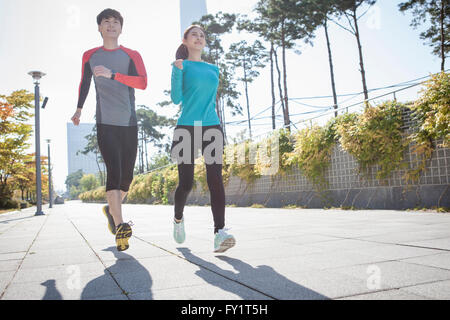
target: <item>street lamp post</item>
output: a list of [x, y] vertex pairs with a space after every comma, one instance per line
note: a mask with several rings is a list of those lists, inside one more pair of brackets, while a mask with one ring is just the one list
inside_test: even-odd
[[46, 139], [46, 141], [48, 145], [48, 170], [49, 176], [48, 180], [49, 194], [49, 208], [52, 208], [52, 190], [51, 169], [50, 152], [50, 144], [51, 140], [50, 139]]
[[41, 178], [41, 173], [40, 150], [40, 114], [39, 101], [40, 97], [39, 90], [39, 80], [46, 74], [39, 71], [30, 71], [28, 74], [33, 78], [35, 86], [35, 144], [36, 150], [35, 154], [36, 164], [36, 194], [37, 208], [35, 216], [44, 215], [42, 211], [42, 201]]

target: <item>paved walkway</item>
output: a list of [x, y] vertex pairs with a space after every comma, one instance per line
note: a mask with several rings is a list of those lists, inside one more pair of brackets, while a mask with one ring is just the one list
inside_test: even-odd
[[44, 206], [45, 216], [34, 216], [35, 208], [0, 215], [0, 299], [225, 299], [450, 299], [450, 214], [390, 211], [361, 211], [285, 209], [227, 208], [227, 223], [237, 240], [237, 246], [224, 254], [213, 254], [213, 240], [212, 217], [209, 207], [186, 206], [185, 214], [187, 238], [183, 245], [177, 245], [172, 238], [172, 206], [144, 205], [124, 205], [124, 219], [134, 221], [130, 249], [122, 253], [116, 250], [113, 236], [108, 232], [100, 204], [83, 204], [77, 200], [49, 209]]

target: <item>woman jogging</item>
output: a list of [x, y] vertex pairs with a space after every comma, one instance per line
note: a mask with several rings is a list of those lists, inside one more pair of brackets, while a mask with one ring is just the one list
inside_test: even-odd
[[210, 195], [214, 224], [214, 252], [224, 252], [235, 245], [235, 238], [224, 231], [225, 221], [225, 194], [222, 176], [223, 142], [223, 132], [215, 109], [217, 92], [219, 81], [219, 70], [217, 66], [203, 61], [201, 55], [206, 44], [204, 28], [197, 25], [192, 25], [185, 30], [181, 44], [176, 53], [176, 61], [172, 64], [171, 93], [171, 99], [176, 104], [182, 103], [182, 110], [175, 129], [171, 152], [172, 159], [177, 159], [179, 182], [175, 192], [174, 219], [174, 228], [173, 235], [176, 242], [182, 244], [185, 240], [185, 233], [183, 212], [188, 195], [192, 189], [194, 177], [194, 162], [200, 148], [205, 159], [207, 180]]

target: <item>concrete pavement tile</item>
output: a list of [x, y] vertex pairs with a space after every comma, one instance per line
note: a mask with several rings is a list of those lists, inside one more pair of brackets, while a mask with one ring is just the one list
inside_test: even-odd
[[399, 261], [390, 261], [386, 262], [334, 268], [328, 270], [331, 272], [341, 273], [360, 279], [377, 289], [391, 289], [414, 285], [433, 281], [446, 280], [450, 279], [450, 271], [436, 268], [406, 263]]
[[106, 272], [104, 267], [99, 261], [91, 263], [57, 266], [49, 266], [26, 269], [20, 268], [14, 278], [14, 283], [39, 282], [43, 282], [49, 279], [61, 280], [62, 281], [67, 281], [76, 277], [80, 277], [80, 279], [86, 279], [103, 275]]
[[0, 253], [5, 253], [20, 252], [24, 252], [28, 251], [29, 248], [32, 243], [32, 241], [26, 242], [16, 242], [7, 240], [7, 241], [0, 242]]
[[[318, 271], [303, 271], [299, 273], [293, 273], [285, 276], [291, 281], [301, 288], [302, 287], [308, 290], [328, 299], [332, 299], [357, 294], [368, 293], [372, 291], [372, 289], [368, 288], [365, 282], [351, 276], [334, 273], [327, 270], [322, 270]], [[286, 293], [280, 287], [278, 295], [282, 299], [297, 299], [298, 293], [294, 291], [288, 298], [285, 297]], [[276, 287], [279, 286], [279, 280], [275, 278], [272, 286]], [[270, 289], [270, 283], [264, 282], [260, 285], [266, 286]], [[303, 299], [300, 294], [299, 298]], [[316, 297], [311, 298], [316, 300]]]
[[[247, 262], [227, 256], [220, 256], [219, 259], [233, 267], [232, 271], [227, 270], [217, 263], [217, 268], [207, 266], [220, 274], [236, 280], [249, 286], [279, 299], [326, 299], [347, 294], [351, 294], [370, 291], [361, 280], [349, 276], [345, 276], [333, 273], [326, 270], [317, 270], [303, 264], [301, 260], [287, 259], [280, 259], [280, 264], [265, 264], [261, 261], [255, 261], [251, 264]], [[285, 267], [279, 267], [284, 263]]]
[[340, 298], [336, 300], [429, 300], [429, 298], [411, 293], [405, 291], [400, 289], [394, 289], [392, 290], [387, 290], [379, 292], [372, 293]]
[[400, 260], [407, 263], [412, 263], [441, 268], [450, 270], [450, 253], [441, 253], [437, 254], [428, 256], [405, 259]]
[[0, 272], [0, 294], [3, 292], [6, 287], [11, 281], [15, 273], [15, 271], [4, 271]]
[[131, 300], [124, 294], [119, 294], [121, 295], [104, 296], [100, 297], [95, 297], [89, 298], [86, 300]]
[[450, 231], [448, 230], [442, 231], [436, 230], [420, 231], [412, 232], [409, 230], [401, 232], [384, 233], [374, 236], [363, 237], [359, 237], [360, 239], [377, 242], [390, 243], [401, 243], [405, 244], [412, 241], [417, 241], [433, 239], [449, 237]]
[[201, 268], [182, 259], [177, 257], [166, 257], [162, 258], [156, 258], [133, 260], [120, 260], [107, 268], [125, 291], [134, 293], [142, 291], [180, 287], [189, 285], [204, 284], [207, 282], [218, 283], [224, 280], [223, 278], [205, 269]]
[[377, 263], [388, 260], [384, 258], [346, 251], [335, 251], [333, 252], [326, 252], [316, 253], [305, 255], [301, 257], [301, 262], [306, 265], [320, 270], [331, 269], [335, 268], [369, 263]]
[[13, 260], [22, 260], [25, 256], [26, 252], [14, 252], [10, 253], [0, 253], [0, 263], [4, 261]]
[[450, 281], [439, 281], [439, 282], [424, 284], [419, 285], [405, 288], [402, 288], [401, 290], [408, 293], [424, 296], [432, 299], [445, 300], [450, 300]]
[[311, 244], [309, 245], [314, 248], [320, 249], [320, 252], [346, 251], [357, 250], [361, 250], [362, 253], [366, 248], [371, 248], [376, 247], [384, 245], [367, 241], [363, 241], [358, 239], [339, 239], [339, 240], [319, 242]]
[[235, 247], [227, 251], [227, 255], [245, 260], [252, 259], [271, 259], [272, 261], [293, 256], [298, 257], [315, 253], [323, 252], [319, 249], [313, 247], [309, 245], [292, 245], [284, 244], [279, 242], [279, 246], [278, 243], [270, 243], [265, 247], [251, 248], [251, 245], [246, 245], [245, 247], [241, 247], [241, 243], [237, 243]]
[[284, 237], [281, 239], [283, 242], [301, 245], [304, 244], [311, 244], [339, 240], [335, 238], [337, 237], [326, 236], [317, 234], [311, 234], [307, 235], [304, 235], [292, 237]]
[[363, 249], [351, 250], [351, 252], [359, 253], [370, 256], [375, 257], [379, 257], [388, 260], [398, 260], [413, 257], [425, 256], [430, 255], [434, 255], [442, 252], [443, 251], [422, 248], [418, 248], [398, 245], [391, 244], [393, 245], [381, 245], [369, 247]]
[[274, 259], [270, 257], [256, 256], [250, 256], [245, 254], [241, 255], [236, 252], [228, 252], [227, 255], [222, 254], [200, 253], [190, 252], [185, 249], [180, 249], [182, 255], [189, 261], [193, 263], [204, 267], [212, 271], [216, 272], [225, 276], [233, 278], [239, 270], [252, 270], [253, 266], [256, 267], [264, 265], [269, 265], [278, 272], [285, 274], [291, 274], [289, 273], [311, 270], [317, 271], [318, 270], [308, 265], [303, 264], [301, 257], [297, 256], [281, 257]]
[[58, 249], [47, 251], [31, 251], [25, 258], [22, 264], [21, 268], [26, 269], [30, 269], [44, 267], [63, 265], [70, 265], [81, 264], [98, 261], [98, 257], [88, 248], [69, 248], [65, 249]]
[[152, 290], [156, 290], [172, 288], [180, 288], [195, 285], [208, 285], [219, 287], [223, 289], [229, 287], [232, 282], [231, 281], [202, 268], [198, 267], [194, 270], [192, 267], [179, 270], [171, 271], [171, 267], [165, 268], [169, 271], [164, 272], [160, 266], [153, 268], [147, 267], [147, 271], [140, 272], [113, 274], [113, 276], [125, 291], [131, 293], [137, 293]]
[[238, 281], [253, 288], [260, 290], [266, 294], [282, 299], [326, 299], [322, 295], [298, 284], [278, 272], [270, 266], [264, 265], [260, 265], [254, 266], [244, 261], [226, 256], [210, 257], [210, 258], [194, 254], [186, 250], [182, 250], [182, 253], [187, 259], [227, 278]]
[[235, 282], [230, 281], [224, 286], [200, 285], [195, 285], [175, 288], [154, 290], [146, 292], [142, 292], [129, 295], [130, 299], [135, 300], [270, 300], [270, 298], [256, 291], [250, 289]]
[[194, 252], [212, 252], [214, 247], [214, 240], [213, 235], [208, 239], [198, 237], [191, 234], [186, 234], [186, 240], [183, 244], [179, 244], [175, 242], [171, 232], [167, 236], [161, 237], [157, 237], [150, 235], [144, 236], [136, 235], [145, 242], [146, 242], [150, 245], [155, 245], [171, 252], [177, 252], [177, 248], [182, 247], [187, 247], [191, 248]]
[[[272, 267], [275, 271], [279, 273], [288, 275], [296, 273], [311, 271], [321, 271], [314, 266], [303, 263], [302, 257], [294, 256], [289, 256], [291, 257], [286, 257], [274, 259], [266, 258], [265, 259], [259, 258], [250, 259], [242, 258], [241, 261], [245, 261], [246, 264], [252, 265], [256, 267], [261, 266], [268, 266]], [[234, 259], [239, 259], [239, 257], [235, 255], [224, 258], [225, 257], [218, 257], [218, 259], [223, 259], [224, 261], [231, 258]]]
[[136, 238], [129, 241], [130, 247], [125, 251], [119, 252], [115, 246], [93, 246], [93, 248], [96, 253], [101, 259], [103, 261], [111, 261], [131, 259], [137, 259], [157, 257], [167, 257], [172, 255], [165, 251], [148, 244], [144, 243], [141, 241], [136, 241]]
[[334, 232], [330, 231], [327, 233], [320, 228], [316, 228], [315, 227], [314, 232], [318, 234], [322, 234], [330, 237], [347, 238], [360, 238], [378, 235], [386, 232], [385, 230], [381, 229], [366, 228], [363, 226], [361, 226], [353, 228], [349, 228], [346, 226], [335, 230]]
[[450, 250], [450, 237], [446, 237], [448, 238], [434, 239], [418, 241], [412, 241], [406, 242], [403, 244], [426, 247]]
[[48, 239], [46, 240], [38, 239], [35, 241], [29, 251], [40, 251], [64, 249], [70, 250], [76, 248], [88, 247], [85, 241], [80, 237], [78, 238], [72, 238], [56, 240], [54, 239]]
[[35, 282], [17, 283], [13, 282], [8, 288], [3, 298], [3, 299], [8, 300], [69, 300], [90, 299], [108, 296], [120, 295], [122, 292], [118, 286], [108, 274], [103, 274], [105, 275], [90, 279], [80, 279], [79, 281], [75, 279], [69, 281], [61, 280], [49, 279], [43, 282]]
[[9, 260], [5, 261], [1, 261], [0, 264], [0, 272], [11, 271], [16, 271], [18, 268], [22, 260]]
[[69, 239], [81, 239], [80, 234], [74, 230], [75, 231], [66, 231], [44, 233], [42, 231], [37, 238], [39, 240], [48, 240], [57, 242], [57, 241]]

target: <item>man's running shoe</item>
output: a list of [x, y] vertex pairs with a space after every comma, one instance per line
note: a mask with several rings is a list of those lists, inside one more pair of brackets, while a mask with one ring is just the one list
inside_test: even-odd
[[215, 235], [214, 244], [214, 252], [220, 253], [225, 251], [233, 247], [236, 243], [236, 242], [235, 238], [231, 235], [227, 233], [226, 233], [224, 229], [220, 229]]
[[123, 251], [128, 249], [129, 247], [128, 240], [132, 235], [132, 231], [130, 226], [129, 223], [122, 223], [117, 227], [116, 238], [116, 242], [117, 250], [119, 251]]
[[106, 205], [104, 206], [103, 207], [103, 212], [106, 217], [108, 221], [108, 228], [110, 232], [114, 235], [116, 234], [116, 228], [113, 217], [112, 216], [109, 211], [109, 207], [110, 206]]
[[186, 233], [185, 235], [184, 220], [184, 216], [181, 221], [182, 222], [177, 223], [174, 219], [173, 225], [174, 224], [173, 236], [175, 241], [180, 244], [181, 244], [185, 241]]

